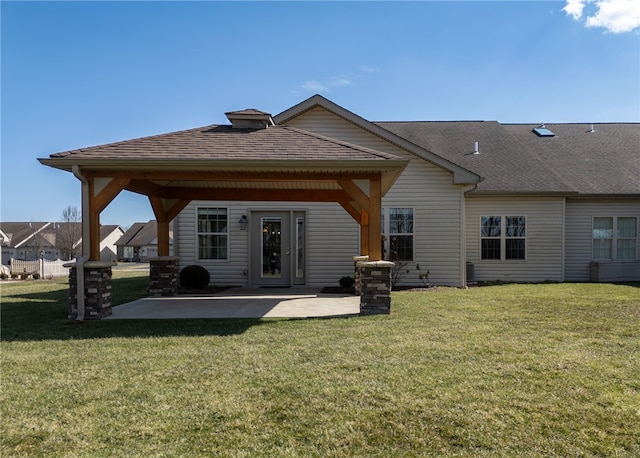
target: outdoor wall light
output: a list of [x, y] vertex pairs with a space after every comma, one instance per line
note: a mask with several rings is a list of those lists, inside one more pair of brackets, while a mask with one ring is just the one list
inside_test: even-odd
[[241, 230], [243, 231], [247, 229], [248, 224], [248, 220], [246, 215], [242, 215], [239, 221], [238, 222]]

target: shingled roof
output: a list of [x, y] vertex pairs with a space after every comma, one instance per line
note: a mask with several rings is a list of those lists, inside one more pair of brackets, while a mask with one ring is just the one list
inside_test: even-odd
[[[115, 245], [122, 246], [142, 246], [154, 244], [157, 238], [157, 220], [151, 220], [147, 222], [136, 222], [116, 241]], [[172, 224], [170, 224], [170, 241], [172, 240], [171, 231]]]
[[341, 141], [292, 127], [282, 126], [274, 126], [264, 129], [238, 129], [228, 125], [212, 125], [192, 129], [51, 154], [50, 159], [41, 159], [48, 164], [55, 164], [59, 168], [63, 168], [66, 160], [70, 171], [71, 163], [88, 164], [98, 161], [108, 161], [111, 167], [117, 161], [144, 160], [149, 166], [155, 161], [176, 161], [186, 167], [194, 162], [205, 161], [210, 164], [222, 164], [226, 161], [245, 161], [249, 169], [261, 162], [267, 162], [275, 167], [277, 162], [287, 164], [314, 161], [331, 161], [337, 163], [341, 162], [403, 160], [394, 155]]
[[[595, 124], [592, 132], [590, 124], [547, 124], [546, 128], [555, 133], [554, 137], [540, 137], [532, 131], [538, 124], [503, 124], [493, 121], [454, 121], [450, 122], [377, 122], [375, 124], [484, 177], [473, 193], [593, 195], [640, 195], [640, 123]], [[478, 154], [474, 154], [474, 143], [478, 142]]]

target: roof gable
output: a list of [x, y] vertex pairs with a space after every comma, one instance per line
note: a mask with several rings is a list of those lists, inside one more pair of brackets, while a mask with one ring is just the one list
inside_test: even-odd
[[[115, 244], [119, 246], [144, 246], [157, 244], [157, 220], [151, 220], [147, 222], [136, 222], [125, 232]], [[170, 239], [171, 241], [172, 227], [172, 223], [170, 223]]]
[[282, 125], [312, 109], [320, 107], [372, 134], [377, 136], [388, 142], [405, 150], [420, 158], [430, 162], [452, 173], [454, 184], [475, 184], [481, 180], [480, 176], [445, 158], [390, 131], [351, 112], [320, 95], [317, 94], [273, 117], [275, 124]]
[[8, 239], [2, 242], [4, 246], [8, 246], [16, 248], [26, 244], [41, 231], [52, 223], [44, 222], [0, 222], [0, 227]]

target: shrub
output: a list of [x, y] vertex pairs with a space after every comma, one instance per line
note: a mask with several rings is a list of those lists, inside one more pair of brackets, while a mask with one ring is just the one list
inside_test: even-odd
[[350, 288], [354, 286], [355, 280], [353, 277], [348, 276], [344, 276], [340, 278], [339, 283], [341, 287], [346, 288]]
[[9, 278], [9, 277], [5, 272], [1, 272], [3, 273], [0, 273], [0, 279], [5, 280]]
[[17, 279], [19, 275], [16, 273], [11, 273], [11, 279]]
[[36, 280], [39, 279], [40, 279], [40, 274], [38, 272], [34, 272], [32, 275], [32, 278]]
[[179, 276], [180, 284], [183, 288], [192, 289], [205, 289], [210, 281], [210, 274], [204, 267], [197, 265], [189, 265], [182, 269]]
[[21, 280], [25, 280], [29, 278], [30, 274], [25, 272], [23, 273], [21, 273], [20, 276]]

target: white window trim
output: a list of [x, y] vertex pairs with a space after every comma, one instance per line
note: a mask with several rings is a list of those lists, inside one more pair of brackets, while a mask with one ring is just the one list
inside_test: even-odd
[[389, 210], [402, 208], [411, 209], [413, 218], [413, 233], [394, 233], [393, 235], [407, 236], [409, 235], [413, 237], [412, 242], [412, 249], [413, 259], [400, 261], [398, 262], [414, 262], [416, 257], [415, 249], [416, 251], [416, 214], [415, 207], [409, 206], [403, 206], [398, 205], [394, 206], [387, 206], [381, 208], [384, 225], [381, 227], [382, 233], [385, 237], [383, 258], [389, 261], [390, 251], [390, 239], [391, 235], [389, 230], [390, 224]]
[[[601, 261], [618, 261], [623, 262], [640, 260], [638, 248], [638, 240], [640, 237], [639, 218], [632, 215], [614, 215], [616, 216], [610, 215], [596, 215], [592, 216], [591, 221], [590, 233], [591, 241], [591, 250], [590, 257], [592, 261], [600, 262]], [[635, 251], [633, 259], [629, 259], [617, 260], [617, 242], [619, 238], [617, 235], [618, 218], [633, 218], [636, 222], [636, 229], [634, 249]], [[613, 220], [612, 231], [612, 238], [599, 238], [599, 240], [611, 240], [611, 258], [594, 258], [593, 254], [594, 246], [594, 240], [596, 240], [593, 235], [594, 222], [596, 218], [610, 218]], [[632, 239], [623, 237], [622, 240], [627, 240]]]
[[[525, 262], [528, 258], [528, 249], [529, 245], [528, 240], [528, 216], [524, 214], [504, 213], [506, 214], [484, 214], [479, 216], [479, 241], [478, 258], [480, 262], [488, 263], [489, 262]], [[525, 233], [524, 237], [506, 237], [506, 217], [523, 217], [525, 220]], [[524, 255], [524, 259], [506, 259], [506, 239], [524, 239], [525, 243]], [[482, 239], [496, 239], [500, 238], [500, 259], [482, 259]], [[482, 218], [492, 218], [494, 217], [500, 217], [501, 221], [500, 232], [500, 237], [482, 237]]]
[[[204, 263], [229, 263], [231, 258], [230, 241], [230, 207], [224, 206], [200, 205], [195, 207], [195, 223], [194, 227], [195, 233], [194, 241], [195, 247], [195, 260]], [[199, 241], [199, 235], [201, 234], [198, 230], [198, 217], [199, 209], [209, 209], [207, 208], [225, 209], [227, 216], [227, 229], [226, 233], [227, 239], [227, 256], [223, 259], [200, 258]], [[201, 233], [204, 234], [223, 234], [221, 233]]]

